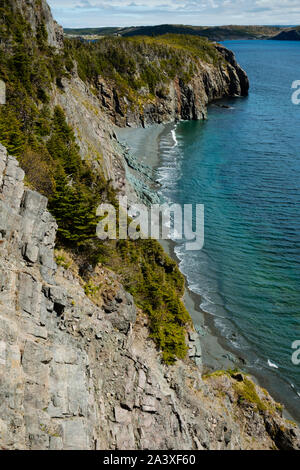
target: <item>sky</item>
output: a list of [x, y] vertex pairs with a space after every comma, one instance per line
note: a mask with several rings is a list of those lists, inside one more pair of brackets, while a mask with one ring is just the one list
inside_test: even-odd
[[300, 24], [300, 0], [47, 0], [57, 21], [65, 27], [75, 27], [129, 26], [150, 25], [170, 23], [196, 25], [254, 24], [269, 25], [293, 25]]

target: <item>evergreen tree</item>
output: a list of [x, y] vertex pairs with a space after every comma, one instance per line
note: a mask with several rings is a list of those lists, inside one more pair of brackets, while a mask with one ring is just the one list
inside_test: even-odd
[[9, 153], [17, 156], [21, 155], [25, 148], [26, 141], [26, 137], [23, 132], [21, 128], [21, 124], [15, 115], [15, 114], [8, 105], [4, 106], [0, 106], [0, 141], [7, 149]]
[[63, 167], [67, 175], [72, 175], [73, 179], [79, 176], [82, 165], [82, 163], [78, 147], [76, 143], [74, 134], [72, 130], [66, 122], [64, 113], [62, 109], [58, 107], [56, 107], [54, 112], [51, 137], [47, 144], [47, 148], [53, 159], [58, 161]]

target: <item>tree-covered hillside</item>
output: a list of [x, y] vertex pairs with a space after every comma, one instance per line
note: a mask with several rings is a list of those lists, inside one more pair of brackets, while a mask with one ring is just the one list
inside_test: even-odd
[[83, 81], [88, 81], [92, 86], [97, 87], [100, 76], [117, 89], [119, 97], [125, 96], [129, 104], [135, 106], [142, 106], [156, 97], [164, 97], [168, 89], [168, 84], [177, 77], [183, 84], [188, 84], [198, 71], [199, 61], [210, 64], [217, 65], [224, 62], [224, 58], [217, 50], [214, 45], [205, 38], [190, 36], [170, 34], [156, 37], [135, 37], [131, 38], [113, 37], [107, 37], [95, 42], [83, 42], [79, 40], [66, 40], [65, 45], [66, 54], [75, 59], [78, 65], [78, 73]]
[[270, 39], [274, 40], [287, 41], [300, 41], [300, 27], [296, 28], [292, 28], [282, 31], [278, 34]]
[[128, 27], [120, 28], [115, 27], [97, 28], [65, 29], [65, 33], [68, 35], [84, 37], [91, 36], [106, 36], [117, 35], [125, 37], [140, 36], [148, 36], [153, 37], [166, 34], [173, 34], [192, 35], [205, 37], [213, 41], [217, 41], [233, 39], [265, 39], [273, 36], [285, 28], [274, 26], [255, 26], [237, 25], [215, 26], [197, 26], [168, 24], [162, 24], [164, 25]]
[[[189, 316], [181, 300], [185, 283], [175, 262], [168, 258], [157, 241], [143, 241], [123, 243], [102, 242], [96, 238], [96, 207], [102, 202], [116, 203], [116, 195], [109, 182], [105, 180], [101, 171], [93, 171], [87, 159], [81, 158], [73, 129], [69, 126], [63, 109], [54, 105], [52, 100], [53, 92], [64, 93], [62, 81], [78, 72], [89, 87], [98, 75], [117, 77], [119, 86], [128, 85], [137, 61], [148, 51], [146, 41], [135, 42], [128, 39], [128, 47], [119, 48], [119, 42], [106, 42], [101, 50], [88, 44], [66, 42], [60, 50], [50, 47], [46, 25], [41, 8], [41, 0], [35, 0], [36, 17], [41, 18], [35, 35], [29, 22], [25, 20], [14, 0], [0, 0], [0, 77], [7, 85], [7, 104], [0, 107], [0, 141], [12, 155], [16, 156], [26, 173], [26, 184], [49, 197], [49, 207], [58, 222], [58, 246], [70, 251], [79, 265], [83, 280], [88, 274], [85, 268], [101, 263], [115, 270], [138, 304], [149, 316], [151, 334], [162, 354], [163, 359], [169, 363], [185, 356], [187, 348], [185, 343], [186, 327], [190, 322]], [[144, 73], [143, 80], [155, 86], [159, 70], [151, 68]], [[172, 67], [177, 67], [175, 49], [181, 59], [183, 45], [175, 44], [170, 60], [175, 61]], [[166, 74], [170, 69], [169, 59], [166, 55]], [[158, 53], [160, 49], [158, 45], [153, 45], [153, 54]], [[204, 51], [210, 48], [205, 44]]]

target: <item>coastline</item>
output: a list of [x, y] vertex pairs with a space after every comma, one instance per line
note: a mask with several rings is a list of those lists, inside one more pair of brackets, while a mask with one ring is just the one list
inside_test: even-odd
[[[200, 336], [202, 349], [203, 368], [204, 372], [209, 372], [217, 370], [236, 369], [234, 368], [242, 369], [245, 364], [245, 359], [236, 355], [223, 344], [220, 337], [216, 331], [212, 331], [212, 327], [206, 314], [199, 306], [201, 303], [201, 296], [193, 292], [189, 286], [185, 275], [185, 286], [184, 303], [192, 319], [195, 328]], [[155, 172], [160, 163], [159, 148], [159, 142], [162, 135], [170, 132], [174, 129], [175, 123], [169, 123], [167, 124], [156, 124], [147, 128], [116, 128], [115, 131], [120, 142], [128, 147], [133, 156], [143, 163], [148, 165]], [[176, 261], [179, 266], [180, 261], [174, 250], [176, 244], [171, 240], [158, 240], [168, 255]]]
[[[282, 402], [282, 395], [274, 388], [272, 380], [272, 370], [266, 374], [263, 370], [262, 373], [250, 366], [248, 359], [242, 352], [230, 347], [229, 343], [221, 334], [214, 325], [212, 317], [207, 313], [201, 309], [201, 295], [194, 292], [190, 289], [186, 275], [183, 273], [185, 280], [185, 286], [184, 303], [192, 319], [194, 326], [200, 337], [202, 353], [203, 373], [207, 373], [219, 370], [238, 369], [250, 375], [253, 381], [262, 387], [267, 389], [276, 401]], [[145, 128], [115, 128], [116, 133], [119, 141], [129, 148], [131, 153], [137, 160], [151, 168], [154, 174], [160, 165], [160, 150], [159, 143], [162, 136], [170, 133], [175, 130], [176, 122], [164, 124], [158, 124]], [[168, 255], [175, 260], [180, 268], [180, 261], [175, 252], [176, 243], [171, 240], [158, 240]], [[283, 415], [286, 419], [290, 419], [300, 425], [299, 419], [294, 416], [294, 410], [285, 404]], [[155, 191], [155, 184], [153, 180], [152, 190]]]

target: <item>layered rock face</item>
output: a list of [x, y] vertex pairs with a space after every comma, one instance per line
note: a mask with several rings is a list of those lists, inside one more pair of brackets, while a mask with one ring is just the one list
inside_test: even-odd
[[[149, 337], [146, 318], [135, 306], [131, 296], [125, 292], [114, 275], [99, 266], [97, 275], [103, 286], [102, 302], [97, 307], [85, 294], [81, 280], [76, 271], [56, 266], [54, 259], [56, 223], [47, 210], [47, 199], [24, 186], [24, 174], [15, 159], [7, 155], [6, 149], [0, 146], [0, 427], [0, 449], [204, 449], [283, 448], [287, 449], [300, 448], [299, 431], [281, 418], [271, 397], [257, 387], [257, 393], [265, 404], [265, 409], [258, 409], [255, 403], [240, 402], [235, 384], [245, 379], [239, 375], [233, 378], [222, 374], [206, 379], [201, 378], [201, 370], [190, 358], [169, 368], [161, 364], [159, 355]], [[190, 332], [190, 356], [194, 357], [198, 338]]]
[[59, 49], [63, 46], [63, 37], [64, 39], [63, 29], [53, 18], [50, 8], [45, 0], [14, 0], [13, 4], [15, 8], [20, 10], [26, 20], [30, 25], [35, 36], [42, 23], [45, 27], [48, 35], [48, 41], [49, 45]]
[[[55, 261], [56, 222], [47, 210], [47, 199], [24, 185], [24, 174], [15, 158], [9, 156], [5, 148], [0, 145], [0, 449], [218, 449], [300, 449], [299, 430], [281, 417], [279, 408], [269, 395], [253, 384], [247, 401], [240, 390], [249, 385], [245, 377], [240, 374], [233, 376], [223, 373], [203, 378], [201, 367], [201, 346], [195, 332], [189, 332], [189, 353], [187, 359], [169, 368], [161, 363], [160, 356], [149, 336], [148, 321], [113, 273], [99, 266], [92, 275], [101, 287], [101, 302], [94, 303], [86, 294], [88, 290], [75, 267], [58, 267]], [[62, 105], [76, 134], [82, 157], [90, 160], [96, 172], [100, 168], [118, 190], [123, 191], [125, 186], [125, 162], [107, 115], [111, 114], [120, 125], [142, 125], [178, 118], [203, 118], [208, 101], [226, 95], [239, 95], [247, 92], [247, 79], [228, 51], [221, 49], [229, 65], [217, 70], [206, 64], [197, 80], [188, 85], [174, 81], [167, 96], [161, 96], [146, 112], [121, 115], [119, 97], [109, 89], [96, 97], [75, 73], [62, 81], [63, 90], [52, 88], [51, 105]], [[61, 30], [53, 20], [45, 0], [16, 0], [15, 5], [20, 7], [34, 32], [43, 22], [47, 30], [49, 43], [59, 49], [62, 43]]]
[[[214, 100], [226, 97], [247, 96], [249, 88], [249, 81], [246, 73], [238, 64], [233, 53], [221, 45], [215, 45], [217, 50], [225, 60], [220, 65], [215, 65], [199, 60], [196, 64], [196, 72], [187, 84], [177, 77], [166, 85], [162, 86], [162, 91], [147, 104], [141, 105], [129, 105], [126, 96], [121, 96], [118, 89], [111, 83], [107, 82], [101, 76], [98, 86], [99, 93], [98, 97], [102, 107], [116, 125], [123, 127], [127, 126], [132, 127], [146, 126], [156, 123], [164, 123], [179, 120], [198, 120], [205, 119], [207, 115], [207, 105]], [[148, 88], [139, 91], [141, 96], [149, 94]], [[155, 61], [155, 57], [148, 59]]]
[[63, 90], [55, 88], [52, 91], [52, 95], [51, 99], [52, 105], [59, 105], [64, 109], [69, 125], [71, 125], [75, 134], [82, 158], [90, 162], [95, 172], [100, 171], [104, 176], [120, 193], [124, 193], [126, 189], [126, 185], [125, 170], [126, 162], [123, 155], [123, 150], [117, 140], [112, 123], [100, 107], [98, 98], [94, 95], [86, 84], [74, 72], [72, 76], [62, 80], [62, 84]]

